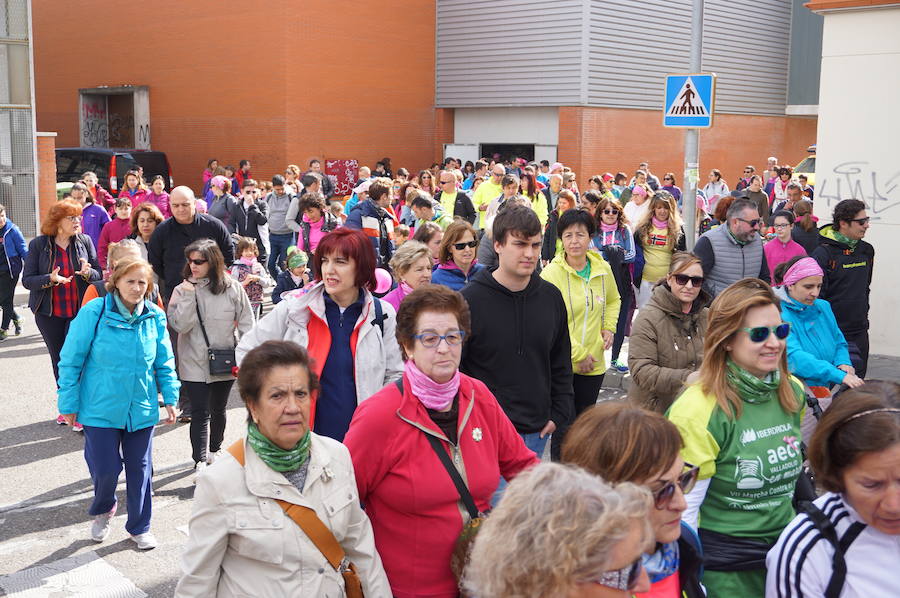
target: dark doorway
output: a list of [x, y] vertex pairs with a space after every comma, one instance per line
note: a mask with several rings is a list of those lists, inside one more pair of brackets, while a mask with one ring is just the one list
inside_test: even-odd
[[533, 161], [535, 150], [534, 144], [480, 144], [480, 155], [489, 159], [499, 160], [503, 162], [513, 158], [523, 158], [528, 161]]

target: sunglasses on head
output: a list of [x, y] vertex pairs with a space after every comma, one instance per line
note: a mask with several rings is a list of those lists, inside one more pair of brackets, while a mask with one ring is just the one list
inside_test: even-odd
[[602, 214], [609, 215], [617, 215], [619, 214], [619, 210], [615, 209], [604, 209]]
[[699, 473], [699, 467], [685, 462], [685, 468], [689, 468], [674, 481], [669, 482], [659, 490], [653, 494], [655, 509], [662, 510], [667, 506], [674, 495], [676, 485], [681, 488], [682, 492], [686, 494], [692, 490], [697, 481]]
[[455, 249], [461, 251], [468, 247], [469, 248], [473, 248], [477, 247], [477, 243], [474, 239], [473, 241], [467, 242], [454, 243], [453, 246]]
[[789, 323], [783, 323], [777, 326], [769, 327], [762, 326], [760, 327], [746, 327], [741, 329], [747, 332], [751, 341], [755, 343], [761, 343], [768, 339], [769, 335], [774, 332], [776, 339], [783, 340], [789, 336], [791, 324]]
[[704, 280], [704, 276], [690, 276], [683, 274], [672, 275], [678, 285], [682, 286], [686, 286], [690, 282], [693, 287], [698, 288], [703, 284]]
[[190, 259], [188, 260], [191, 264], [196, 265], [202, 265], [208, 263], [208, 259]]
[[635, 562], [619, 570], [604, 572], [594, 583], [610, 588], [623, 591], [632, 590], [637, 584], [638, 578], [642, 569], [642, 557], [639, 557]]

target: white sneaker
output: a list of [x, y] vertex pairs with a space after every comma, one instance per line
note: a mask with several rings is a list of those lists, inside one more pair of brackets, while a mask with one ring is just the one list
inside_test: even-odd
[[208, 466], [213, 464], [214, 462], [218, 457], [220, 451], [217, 451], [213, 452], [209, 452], [207, 456], [207, 460], [206, 462]]
[[152, 533], [148, 531], [142, 534], [130, 536], [131, 540], [135, 542], [137, 545], [138, 550], [150, 550], [156, 548], [158, 544], [158, 541]]
[[202, 461], [196, 463], [194, 467], [193, 480], [194, 484], [197, 484], [197, 479], [200, 474], [207, 466], [207, 462]]
[[95, 516], [91, 529], [91, 538], [96, 542], [103, 542], [109, 534], [110, 530], [110, 522], [116, 511], [116, 505], [109, 511], [110, 512]]

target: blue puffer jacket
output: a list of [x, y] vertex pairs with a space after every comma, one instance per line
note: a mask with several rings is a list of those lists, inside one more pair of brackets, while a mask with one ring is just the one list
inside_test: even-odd
[[23, 267], [24, 259], [27, 254], [27, 250], [23, 236], [19, 228], [11, 221], [7, 219], [5, 225], [0, 228], [0, 240], [4, 245], [5, 255], [6, 253], [7, 266], [13, 279], [16, 280], [21, 272]]
[[153, 426], [159, 421], [158, 390], [162, 393], [166, 405], [174, 405], [179, 394], [180, 384], [176, 374], [174, 356], [167, 328], [167, 319], [164, 311], [149, 301], [144, 301], [142, 314], [130, 325], [119, 312], [113, 294], [92, 300], [80, 310], [70, 325], [60, 357], [58, 403], [59, 413], [76, 413], [78, 421], [84, 425], [133, 431]]
[[818, 299], [811, 305], [806, 305], [791, 299], [784, 287], [779, 287], [774, 290], [781, 300], [782, 319], [792, 324], [791, 332], [787, 340], [787, 353], [789, 370], [810, 386], [828, 386], [841, 383], [846, 373], [836, 366], [851, 364], [846, 341], [838, 326], [830, 304], [826, 301]]

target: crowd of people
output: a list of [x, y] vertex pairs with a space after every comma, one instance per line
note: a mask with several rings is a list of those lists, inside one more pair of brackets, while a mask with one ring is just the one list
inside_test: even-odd
[[[351, 195], [339, 198], [317, 159], [258, 183], [245, 159], [236, 170], [210, 159], [199, 196], [183, 185], [166, 194], [159, 179], [147, 187], [140, 172], [129, 173], [118, 199], [110, 197], [91, 172], [42, 218], [41, 234], [27, 245], [0, 205], [2, 338], [23, 325], [10, 300], [20, 272], [57, 381], [59, 422], [85, 434], [85, 456], [94, 486], [91, 538], [104, 542], [116, 511], [115, 482], [125, 467], [129, 534], [139, 549], [152, 549], [152, 436], [162, 406], [168, 423], [189, 422], [196, 490], [177, 596], [289, 595], [430, 597], [637, 596], [654, 598], [889, 595], [893, 586], [882, 572], [900, 557], [900, 385], [867, 380], [868, 310], [875, 249], [863, 239], [870, 223], [863, 201], [848, 198], [834, 205], [831, 223], [817, 223], [811, 209], [814, 190], [771, 157], [762, 175], [748, 165], [733, 192], [717, 169], [698, 193], [696, 231], [684, 230], [685, 199], [671, 172], [659, 179], [644, 162], [633, 172], [591, 176], [582, 190], [565, 164], [496, 158], [464, 163], [451, 158], [413, 175], [384, 158], [372, 169], [362, 166]], [[234, 382], [247, 409], [246, 437], [225, 447], [226, 404]], [[608, 369], [632, 373], [628, 401], [595, 404]], [[816, 498], [811, 474], [828, 493]], [[692, 253], [685, 240], [700, 234]]]

